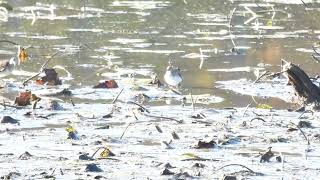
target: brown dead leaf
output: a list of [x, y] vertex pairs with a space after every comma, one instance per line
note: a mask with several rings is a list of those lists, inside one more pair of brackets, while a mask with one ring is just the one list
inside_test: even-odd
[[21, 106], [26, 106], [31, 104], [31, 102], [30, 102], [32, 94], [31, 91], [28, 91], [24, 92], [20, 92], [19, 96], [17, 98], [16, 96], [15, 103], [16, 105]]
[[118, 85], [115, 80], [105, 80], [107, 81], [98, 84], [93, 87], [94, 88], [107, 88], [105, 89], [112, 88], [118, 88]]

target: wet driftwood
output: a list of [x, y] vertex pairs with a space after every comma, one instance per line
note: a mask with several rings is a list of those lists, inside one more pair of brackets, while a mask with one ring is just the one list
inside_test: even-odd
[[285, 62], [285, 66], [284, 64], [283, 69], [284, 74], [288, 79], [289, 83], [294, 87], [296, 95], [297, 95], [298, 99], [298, 103], [303, 104], [301, 105], [312, 104], [319, 108], [320, 102], [320, 89], [312, 82], [307, 74], [298, 66], [288, 62]]

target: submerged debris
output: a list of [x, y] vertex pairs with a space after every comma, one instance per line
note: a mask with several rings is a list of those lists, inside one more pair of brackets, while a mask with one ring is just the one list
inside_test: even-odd
[[202, 141], [198, 141], [197, 146], [194, 148], [199, 149], [203, 149], [214, 148], [214, 147], [216, 144], [216, 142], [212, 140], [208, 142]]
[[300, 128], [311, 128], [312, 126], [310, 122], [306, 121], [299, 121], [298, 125], [296, 125]]
[[236, 176], [228, 175], [224, 175], [220, 178], [218, 179], [220, 180], [237, 180]]
[[8, 174], [0, 177], [0, 179], [8, 180], [12, 179], [16, 179], [23, 174], [16, 172], [11, 172]]
[[65, 110], [64, 109], [58, 102], [59, 101], [53, 100], [49, 100], [48, 105], [48, 110], [59, 110], [57, 111], [61, 110]]
[[89, 153], [84, 153], [80, 155], [79, 156], [79, 160], [93, 160], [93, 158], [89, 156]]
[[19, 124], [19, 120], [17, 120], [13, 118], [10, 116], [3, 116], [1, 120], [1, 123], [6, 123], [15, 124]]
[[18, 159], [23, 160], [27, 160], [31, 158], [33, 156], [27, 151], [24, 152], [24, 153], [20, 155]]
[[176, 132], [173, 131], [171, 134], [173, 138], [173, 139], [178, 140], [180, 139]]
[[92, 164], [88, 164], [85, 169], [86, 172], [102, 172], [104, 171], [95, 164], [93, 162]]
[[37, 84], [42, 85], [46, 84], [49, 85], [53, 86], [56, 85], [61, 85], [62, 83], [58, 76], [58, 73], [54, 70], [56, 69], [44, 69], [43, 71], [45, 74], [46, 75], [42, 77], [37, 80], [36, 81]]
[[161, 175], [174, 175], [175, 173], [171, 171], [167, 168], [165, 168], [161, 173]]
[[260, 163], [269, 162], [270, 162], [270, 160], [274, 155], [274, 154], [271, 150], [272, 147], [269, 147], [267, 152], [261, 156], [260, 161]]

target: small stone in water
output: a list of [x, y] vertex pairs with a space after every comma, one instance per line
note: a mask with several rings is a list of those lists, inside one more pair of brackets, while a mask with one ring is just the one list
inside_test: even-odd
[[1, 119], [1, 123], [8, 123], [15, 124], [19, 123], [19, 121], [9, 116], [3, 116], [2, 121]]
[[102, 172], [104, 171], [95, 164], [88, 164], [86, 167], [85, 171], [88, 172]]

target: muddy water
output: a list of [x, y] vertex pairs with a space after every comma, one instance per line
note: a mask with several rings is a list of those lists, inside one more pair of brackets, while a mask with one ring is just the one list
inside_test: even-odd
[[[15, 10], [9, 12], [8, 22], [0, 22], [0, 38], [13, 41], [25, 46], [32, 45], [28, 52], [32, 57], [28, 62], [22, 65], [21, 69], [28, 71], [37, 71], [43, 62], [43, 55], [53, 53], [57, 50], [64, 51], [63, 55], [57, 56], [49, 65], [62, 65], [73, 74], [74, 79], [71, 83], [74, 88], [85, 85], [93, 85], [97, 81], [106, 78], [97, 75], [97, 70], [107, 65], [110, 59], [116, 64], [134, 69], [147, 67], [152, 69], [162, 78], [168, 61], [170, 59], [183, 70], [184, 81], [182, 85], [184, 94], [188, 93], [190, 89], [196, 94], [208, 93], [225, 98], [223, 102], [211, 106], [245, 106], [251, 101], [250, 97], [215, 88], [216, 81], [244, 78], [255, 80], [254, 71], [237, 71], [233, 72], [217, 71], [213, 69], [229, 69], [239, 67], [262, 67], [272, 71], [279, 71], [280, 58], [299, 64], [312, 76], [318, 74], [319, 65], [312, 58], [312, 44], [319, 41], [320, 29], [318, 21], [320, 5], [315, 1], [306, 8], [300, 1], [285, 1], [289, 4], [266, 1], [250, 4], [246, 1], [237, 1], [233, 2], [218, 0], [204, 0], [198, 1], [188, 0], [144, 1], [93, 0], [89, 1], [72, 0], [56, 2], [52, 0], [36, 1], [8, 0]], [[11, 56], [16, 51], [9, 44], [0, 44], [2, 58]], [[286, 107], [286, 103], [277, 99], [267, 99], [262, 101], [279, 108]], [[201, 71], [198, 67], [200, 62], [199, 53], [200, 47], [206, 60]], [[230, 38], [231, 36], [235, 44], [239, 48], [238, 53], [230, 52], [234, 45]], [[78, 49], [82, 44], [86, 44], [96, 51], [87, 49]], [[232, 18], [229, 33], [230, 12], [235, 9]], [[258, 17], [250, 20], [253, 16], [250, 11], [257, 13]], [[19, 79], [25, 79], [22, 77], [15, 77]]]

